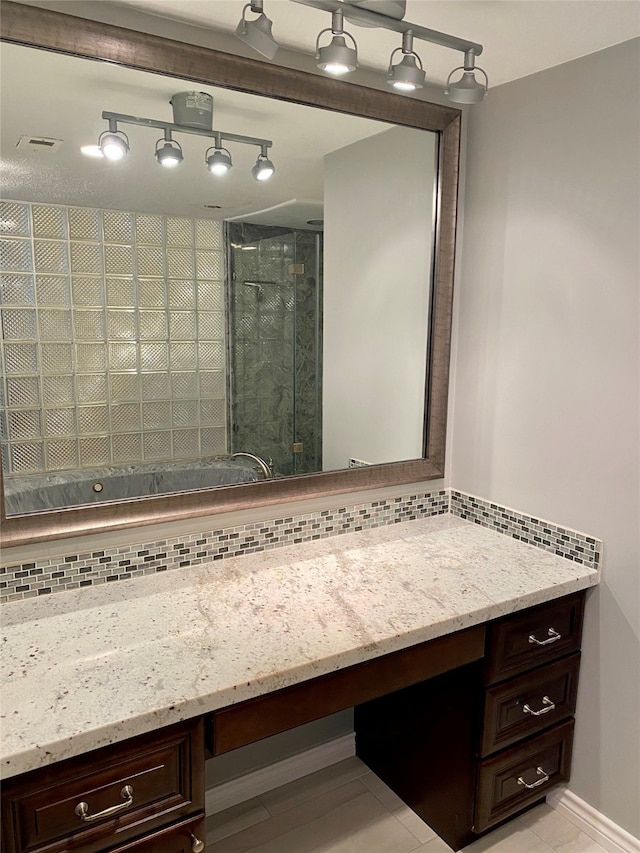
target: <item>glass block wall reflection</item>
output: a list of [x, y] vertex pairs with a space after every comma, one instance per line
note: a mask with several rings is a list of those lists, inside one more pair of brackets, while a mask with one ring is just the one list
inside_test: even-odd
[[2, 328], [0, 376], [0, 432], [4, 473], [9, 476], [118, 464], [210, 456], [227, 452], [226, 411], [223, 227], [217, 222], [140, 213], [3, 201], [0, 205], [0, 307]]

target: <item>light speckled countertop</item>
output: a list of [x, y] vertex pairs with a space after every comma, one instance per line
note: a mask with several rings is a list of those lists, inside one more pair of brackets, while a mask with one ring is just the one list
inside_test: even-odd
[[434, 638], [597, 584], [599, 572], [446, 514], [155, 575], [3, 605], [1, 770], [4, 778]]

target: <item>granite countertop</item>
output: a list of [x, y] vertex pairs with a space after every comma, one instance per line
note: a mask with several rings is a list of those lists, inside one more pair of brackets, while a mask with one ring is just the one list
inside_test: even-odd
[[486, 621], [599, 583], [599, 572], [447, 514], [282, 548], [140, 578], [3, 605], [1, 773], [5, 778]]

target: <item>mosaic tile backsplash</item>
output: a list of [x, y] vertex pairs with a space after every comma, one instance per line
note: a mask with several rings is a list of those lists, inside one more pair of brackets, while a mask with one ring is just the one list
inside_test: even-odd
[[12, 601], [136, 577], [318, 539], [449, 512], [460, 517], [593, 568], [599, 566], [601, 545], [599, 540], [450, 489], [424, 492], [299, 515], [285, 516], [272, 521], [251, 523], [237, 527], [214, 529], [190, 535], [117, 548], [74, 553], [60, 557], [1, 568], [0, 601]]
[[130, 212], [7, 201], [0, 204], [0, 351], [5, 375], [0, 380], [0, 430], [4, 472], [7, 477], [100, 466], [210, 456], [227, 451], [223, 242], [220, 222]]

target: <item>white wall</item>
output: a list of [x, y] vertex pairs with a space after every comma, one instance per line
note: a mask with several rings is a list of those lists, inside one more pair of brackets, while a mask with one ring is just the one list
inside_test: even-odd
[[640, 837], [640, 504], [639, 447], [640, 309], [640, 42], [636, 40], [491, 90], [484, 104], [472, 111], [469, 128], [461, 278], [458, 294], [451, 460], [452, 486], [595, 535], [604, 539], [603, 582], [588, 599], [571, 789], [632, 834]]
[[426, 357], [435, 167], [435, 134], [398, 126], [333, 152], [325, 157], [324, 184], [325, 229], [324, 234], [323, 389], [323, 470], [346, 468], [350, 457], [377, 464], [422, 456]]

